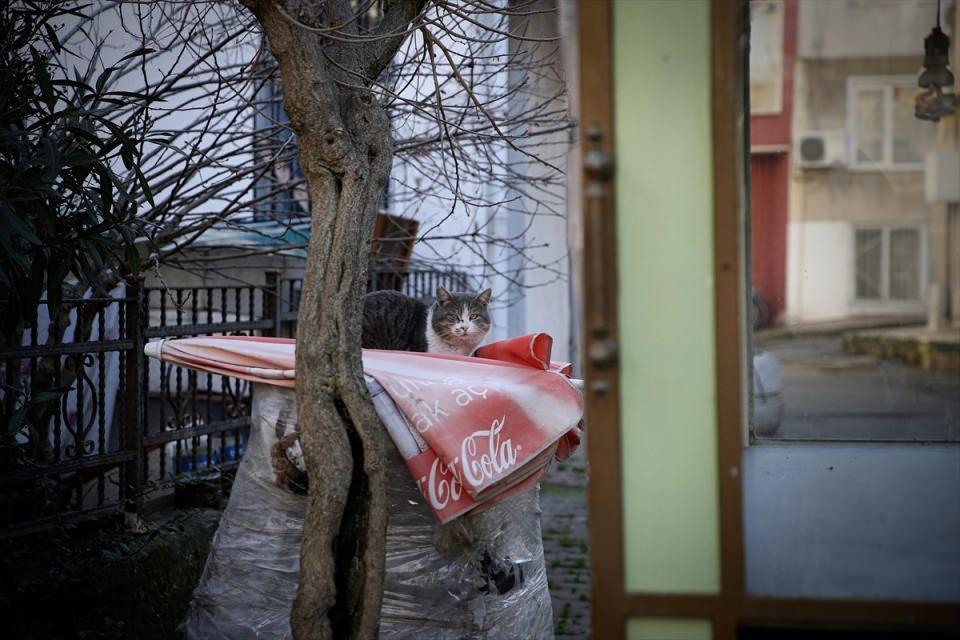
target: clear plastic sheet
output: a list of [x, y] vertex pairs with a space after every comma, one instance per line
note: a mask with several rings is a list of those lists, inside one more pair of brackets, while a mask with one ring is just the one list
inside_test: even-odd
[[[386, 571], [380, 629], [382, 639], [452, 640], [475, 639], [553, 638], [553, 620], [543, 555], [537, 486], [510, 496], [445, 525], [440, 525], [426, 504], [397, 450], [391, 446], [388, 467], [390, 514], [386, 545]], [[296, 429], [296, 407], [293, 390], [257, 384], [254, 391], [251, 433], [247, 448], [184, 626], [188, 639], [290, 638], [289, 614], [297, 584], [305, 500], [296, 487], [278, 487], [271, 456], [273, 445]], [[375, 382], [370, 382], [372, 395], [383, 392]], [[291, 459], [296, 459], [296, 447], [290, 447]]]

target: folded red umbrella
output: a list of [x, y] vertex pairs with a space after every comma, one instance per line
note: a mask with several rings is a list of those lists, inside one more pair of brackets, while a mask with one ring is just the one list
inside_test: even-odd
[[[364, 374], [373, 378], [391, 399], [394, 410], [375, 398], [375, 406], [430, 506], [440, 520], [447, 521], [483, 503], [536, 481], [552, 458], [566, 458], [580, 442], [578, 425], [583, 415], [583, 401], [578, 386], [568, 378], [569, 364], [550, 362], [551, 338], [545, 334], [534, 334], [483, 346], [473, 357], [376, 350], [363, 350]], [[294, 340], [250, 337], [200, 337], [149, 343], [144, 352], [168, 362], [208, 372], [234, 376], [262, 383], [288, 387], [294, 386]]]

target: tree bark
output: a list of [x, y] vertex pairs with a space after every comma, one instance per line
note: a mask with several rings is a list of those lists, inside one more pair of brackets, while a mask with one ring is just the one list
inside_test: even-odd
[[[389, 61], [402, 39], [379, 41], [375, 48], [361, 42], [349, 47], [297, 26], [290, 17], [302, 21], [305, 11], [324, 11], [326, 16], [313, 16], [312, 24], [333, 23], [351, 10], [349, 1], [331, 0], [307, 6], [285, 7], [272, 1], [248, 3], [262, 26], [280, 70], [285, 109], [297, 138], [298, 149], [312, 204], [312, 223], [298, 319], [296, 362], [300, 437], [310, 483], [302, 544], [299, 588], [290, 618], [295, 638], [376, 638], [382, 594], [387, 513], [383, 430], [367, 394], [362, 374], [360, 320], [369, 248], [378, 206], [389, 175], [393, 153], [390, 122], [384, 110], [358, 74], [370, 72], [374, 79]], [[383, 20], [393, 25], [410, 22], [418, 12], [423, 0], [398, 0]]]

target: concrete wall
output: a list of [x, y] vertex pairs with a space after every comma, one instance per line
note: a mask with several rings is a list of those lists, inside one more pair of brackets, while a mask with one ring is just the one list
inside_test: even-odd
[[[924, 172], [915, 168], [878, 171], [867, 171], [851, 166], [851, 132], [848, 128], [848, 80], [858, 76], [915, 78], [922, 62], [923, 40], [936, 20], [936, 2], [929, 0], [839, 0], [828, 2], [801, 0], [798, 5], [798, 57], [795, 67], [793, 141], [808, 133], [824, 133], [838, 145], [834, 164], [826, 168], [804, 168], [798, 165], [795, 149], [790, 174], [786, 321], [795, 322], [837, 319], [855, 315], [921, 313], [925, 307], [925, 292], [917, 302], [891, 302], [864, 304], [854, 300], [853, 282], [855, 261], [853, 231], [856, 224], [919, 224], [927, 234], [936, 208], [924, 201]], [[944, 30], [951, 32], [952, 0], [943, 3]], [[936, 124], [922, 123], [930, 147], [935, 143]], [[924, 271], [934, 271], [933, 253], [928, 251]]]
[[[916, 54], [918, 50], [922, 53], [922, 40], [935, 22], [937, 0], [800, 0], [799, 56], [806, 58], [846, 58], [860, 56], [881, 57]], [[944, 9], [950, 6], [950, 0], [943, 1]]]

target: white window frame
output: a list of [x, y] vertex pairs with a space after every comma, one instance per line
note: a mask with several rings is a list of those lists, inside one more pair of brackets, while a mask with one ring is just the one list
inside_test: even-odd
[[[858, 171], [924, 171], [924, 164], [922, 160], [915, 163], [894, 163], [893, 158], [893, 87], [899, 85], [907, 85], [916, 86], [916, 77], [907, 75], [892, 75], [890, 76], [854, 76], [847, 79], [846, 125], [847, 129], [847, 149], [848, 165], [851, 170]], [[856, 94], [864, 90], [880, 90], [884, 91], [883, 112], [884, 127], [883, 136], [883, 160], [879, 162], [862, 161], [857, 159], [858, 139], [858, 129], [856, 122], [854, 105]]]
[[[861, 310], [872, 308], [881, 309], [885, 311], [894, 311], [898, 310], [911, 311], [925, 307], [929, 280], [928, 247], [928, 238], [927, 225], [921, 222], [864, 222], [853, 224], [850, 236], [851, 258], [851, 280], [850, 284], [851, 306]], [[918, 297], [913, 299], [890, 299], [890, 234], [898, 230], [912, 230], [918, 232], [919, 244]], [[857, 259], [856, 234], [857, 230], [881, 230], [881, 298], [857, 298]]]

